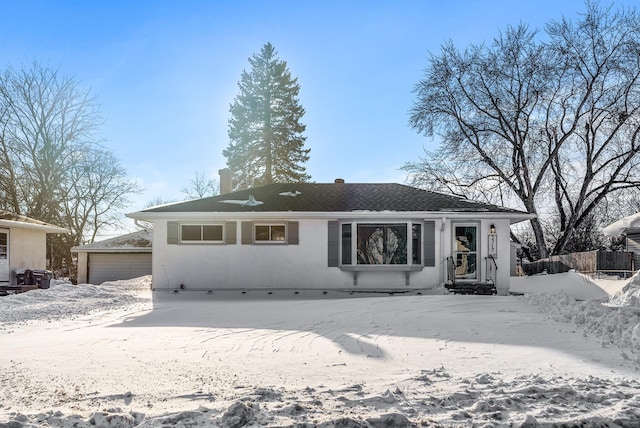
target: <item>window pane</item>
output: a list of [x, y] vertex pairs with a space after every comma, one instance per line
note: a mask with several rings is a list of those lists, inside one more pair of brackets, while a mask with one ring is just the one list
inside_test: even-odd
[[203, 241], [223, 241], [223, 229], [222, 225], [203, 225]]
[[256, 225], [255, 228], [255, 240], [258, 241], [266, 241], [270, 240], [269, 226], [267, 225]]
[[477, 238], [476, 240], [477, 228], [474, 226], [455, 226], [455, 235], [457, 247], [456, 251], [470, 251], [475, 252], [476, 250]]
[[352, 236], [351, 228], [352, 224], [342, 224], [342, 237], [341, 241], [342, 257], [342, 261], [341, 259], [342, 264], [352, 264], [352, 257], [351, 252], [352, 246], [351, 241], [352, 243], [351, 234]]
[[359, 264], [407, 264], [407, 224], [371, 225], [359, 224], [357, 227], [357, 255]]
[[0, 259], [7, 259], [7, 252], [8, 244], [7, 246], [8, 234], [6, 233], [0, 233]]
[[456, 256], [456, 265], [455, 272], [456, 278], [461, 279], [477, 279], [476, 268], [476, 261], [477, 257], [476, 254], [458, 253]]
[[412, 224], [412, 264], [422, 264], [422, 259], [421, 255], [422, 247], [421, 249], [422, 244], [421, 230], [421, 224]]
[[285, 226], [283, 225], [272, 225], [271, 228], [271, 240], [274, 241], [284, 241], [285, 239]]
[[182, 225], [181, 232], [181, 239], [184, 241], [201, 241], [202, 237], [201, 236], [201, 225]]

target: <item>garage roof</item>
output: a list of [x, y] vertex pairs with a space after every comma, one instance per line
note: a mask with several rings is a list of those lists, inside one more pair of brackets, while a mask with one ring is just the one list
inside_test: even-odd
[[74, 247], [70, 250], [74, 252], [152, 252], [152, 231], [148, 230], [141, 230], [135, 232], [101, 241]]

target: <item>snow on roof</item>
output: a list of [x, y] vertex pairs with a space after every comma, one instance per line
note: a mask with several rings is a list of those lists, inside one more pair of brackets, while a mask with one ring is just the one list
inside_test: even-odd
[[9, 212], [4, 210], [0, 210], [0, 227], [8, 227], [6, 228], [16, 227], [39, 230], [49, 233], [69, 233], [70, 230], [60, 227], [41, 221], [24, 216]]
[[79, 246], [76, 246], [71, 249], [72, 252], [121, 252], [125, 251], [130, 252], [151, 252], [152, 246], [152, 231], [148, 230], [142, 230], [120, 236], [101, 241]]
[[611, 224], [603, 228], [602, 231], [605, 236], [616, 236], [624, 234], [627, 230], [636, 228], [640, 228], [640, 213], [637, 213], [630, 216], [626, 217]]

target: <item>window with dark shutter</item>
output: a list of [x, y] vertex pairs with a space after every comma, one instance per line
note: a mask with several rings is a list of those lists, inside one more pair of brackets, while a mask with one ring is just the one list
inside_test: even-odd
[[167, 244], [178, 244], [179, 242], [179, 223], [176, 221], [170, 221], [168, 222], [167, 223]]
[[425, 221], [424, 224], [424, 255], [423, 253], [424, 266], [429, 267], [433, 267], [436, 265], [435, 254], [435, 221]]
[[339, 221], [328, 221], [328, 267], [339, 267], [339, 252], [340, 238]]

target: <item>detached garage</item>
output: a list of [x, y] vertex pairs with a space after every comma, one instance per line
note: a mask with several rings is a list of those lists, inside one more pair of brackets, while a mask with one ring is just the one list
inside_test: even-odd
[[147, 230], [139, 231], [107, 240], [72, 248], [72, 253], [77, 253], [78, 263], [77, 283], [100, 284], [104, 282], [129, 279], [151, 274], [152, 258], [152, 232]]

